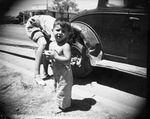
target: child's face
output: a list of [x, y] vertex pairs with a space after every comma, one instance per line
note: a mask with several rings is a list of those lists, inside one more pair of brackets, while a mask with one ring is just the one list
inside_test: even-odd
[[56, 25], [53, 30], [54, 36], [56, 40], [57, 43], [61, 43], [65, 41], [68, 34], [68, 30], [65, 26], [65, 28], [63, 28], [59, 25]]

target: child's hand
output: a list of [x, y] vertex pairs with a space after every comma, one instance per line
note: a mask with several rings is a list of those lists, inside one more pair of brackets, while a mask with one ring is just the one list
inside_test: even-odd
[[40, 24], [38, 20], [36, 22], [36, 20], [32, 18], [30, 22], [32, 25], [32, 26], [39, 27], [40, 27]]
[[50, 51], [48, 50], [44, 50], [43, 54], [44, 54], [47, 60], [50, 60], [51, 59], [50, 55]]
[[43, 54], [47, 57], [45, 58], [47, 59], [50, 60], [48, 59], [53, 59], [55, 54], [55, 52], [51, 50], [45, 50]]
[[50, 55], [50, 51], [48, 50], [44, 50], [43, 54], [46, 55]]

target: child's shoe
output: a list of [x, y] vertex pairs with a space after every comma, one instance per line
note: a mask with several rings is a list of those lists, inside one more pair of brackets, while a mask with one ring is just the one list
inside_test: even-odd
[[56, 108], [53, 108], [52, 113], [57, 114], [59, 114], [63, 112], [64, 111], [60, 108], [58, 107], [54, 107]]
[[41, 79], [40, 75], [36, 75], [34, 78], [35, 82], [40, 85], [45, 86], [46, 86], [46, 83]]
[[42, 76], [42, 79], [45, 80], [51, 79], [53, 76], [53, 75], [46, 74]]

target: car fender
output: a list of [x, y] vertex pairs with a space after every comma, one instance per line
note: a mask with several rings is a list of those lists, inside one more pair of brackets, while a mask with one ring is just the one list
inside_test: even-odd
[[72, 22], [71, 25], [74, 28], [80, 31], [80, 36], [82, 39], [84, 44], [81, 45], [84, 45], [86, 48], [86, 53], [87, 57], [89, 57], [91, 65], [94, 66], [96, 66], [96, 61], [98, 61], [102, 59], [103, 54], [102, 49], [102, 45], [100, 39], [94, 30], [87, 24], [83, 22], [77, 21], [76, 22]]

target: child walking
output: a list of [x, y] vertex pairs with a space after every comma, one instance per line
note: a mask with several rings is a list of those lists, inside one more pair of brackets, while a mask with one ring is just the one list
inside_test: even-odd
[[71, 45], [73, 41], [74, 40], [68, 37], [70, 36], [72, 29], [70, 24], [66, 19], [62, 18], [59, 18], [55, 20], [53, 28], [53, 32], [55, 40], [54, 41], [50, 43], [47, 57], [52, 60], [53, 70], [55, 80], [56, 96], [56, 106], [54, 109], [54, 113], [56, 114], [60, 112], [64, 111], [69, 107], [71, 106], [71, 94], [73, 82], [73, 78], [72, 71], [70, 63], [71, 59]]

